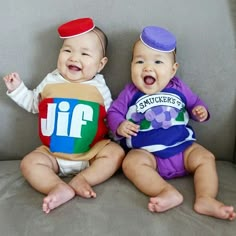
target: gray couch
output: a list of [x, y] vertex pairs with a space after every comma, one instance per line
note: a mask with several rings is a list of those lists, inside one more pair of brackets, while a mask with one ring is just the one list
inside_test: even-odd
[[[97, 1], [89, 0], [71, 0], [66, 2], [61, 0], [24, 1], [8, 0], [3, 3], [0, 9], [1, 21], [1, 35], [0, 40], [1, 62], [0, 77], [12, 71], [18, 71], [28, 86], [33, 89], [46, 74], [55, 68], [59, 48], [61, 43], [56, 31], [58, 24], [74, 18], [89, 16], [107, 33], [110, 43], [108, 49], [109, 62], [104, 72], [114, 98], [129, 80], [131, 52], [133, 43], [143, 26], [152, 25], [157, 25], [169, 28], [177, 36], [178, 44], [178, 50], [177, 59], [180, 64], [178, 75], [190, 85], [206, 102], [209, 106], [211, 114], [211, 120], [204, 124], [192, 123], [197, 133], [198, 141], [213, 152], [217, 158], [217, 168], [219, 176], [219, 199], [236, 207], [236, 199], [235, 132], [235, 84], [236, 69], [235, 20], [235, 1], [219, 0], [194, 0], [151, 0], [147, 1], [131, 0], [101, 0]], [[27, 113], [17, 106], [5, 95], [6, 89], [4, 83], [0, 81], [0, 112], [1, 116], [0, 131], [0, 236], [33, 236], [46, 235], [71, 236], [75, 235], [84, 236], [118, 236], [191, 235], [215, 236], [220, 235], [231, 236], [236, 235], [236, 221], [230, 222], [196, 214], [192, 209], [194, 198], [193, 180], [191, 176], [169, 181], [184, 194], [184, 203], [178, 207], [164, 213], [158, 214], [150, 213], [147, 209], [148, 197], [138, 191], [124, 176], [120, 170], [109, 180], [95, 188], [97, 195], [96, 199], [85, 199], [77, 197], [47, 215], [42, 212], [41, 207], [43, 195], [32, 189], [21, 175], [19, 168], [21, 158], [40, 144], [37, 134], [37, 116]]]

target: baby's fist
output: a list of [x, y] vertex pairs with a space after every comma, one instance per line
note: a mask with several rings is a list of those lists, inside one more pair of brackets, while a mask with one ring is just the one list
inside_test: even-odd
[[206, 120], [208, 116], [208, 113], [205, 107], [203, 106], [199, 106], [201, 105], [194, 107], [192, 111], [193, 114], [199, 122], [202, 122]]
[[8, 75], [7, 75], [4, 77], [3, 78], [4, 81], [9, 93], [15, 90], [20, 85], [21, 81], [20, 77], [18, 73], [14, 72], [15, 73], [12, 73]]

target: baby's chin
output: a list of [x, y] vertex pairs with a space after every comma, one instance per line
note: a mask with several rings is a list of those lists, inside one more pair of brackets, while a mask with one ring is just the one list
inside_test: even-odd
[[148, 87], [143, 87], [138, 89], [145, 94], [150, 95], [155, 94], [161, 91], [156, 87], [152, 86], [146, 86]]
[[79, 83], [91, 80], [92, 79], [85, 78], [81, 77], [83, 78], [79, 77], [81, 78], [69, 77], [65, 77], [63, 78], [72, 83]]

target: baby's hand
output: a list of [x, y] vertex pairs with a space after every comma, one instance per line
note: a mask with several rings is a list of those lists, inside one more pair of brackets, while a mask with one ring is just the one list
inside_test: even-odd
[[199, 122], [202, 122], [206, 120], [208, 116], [208, 113], [205, 107], [203, 106], [199, 106], [201, 105], [194, 107], [192, 111], [193, 115], [196, 117]]
[[122, 122], [119, 126], [117, 130], [117, 134], [119, 135], [127, 138], [131, 138], [131, 136], [136, 136], [138, 131], [139, 131], [139, 125], [137, 125], [127, 120], [126, 120]]
[[10, 74], [5, 76], [3, 79], [5, 83], [9, 93], [13, 91], [21, 84], [21, 80], [18, 74], [19, 73], [12, 73]]

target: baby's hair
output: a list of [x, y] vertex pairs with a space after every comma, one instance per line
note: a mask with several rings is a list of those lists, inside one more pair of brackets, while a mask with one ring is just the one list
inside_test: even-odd
[[174, 58], [174, 63], [176, 63], [176, 59], [177, 49], [176, 47], [173, 52]]
[[108, 39], [106, 35], [103, 30], [102, 31], [99, 27], [95, 26], [95, 29], [94, 27], [93, 31], [97, 36], [98, 37], [102, 47], [103, 55], [104, 56], [105, 56], [108, 44]]

